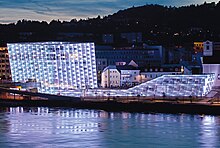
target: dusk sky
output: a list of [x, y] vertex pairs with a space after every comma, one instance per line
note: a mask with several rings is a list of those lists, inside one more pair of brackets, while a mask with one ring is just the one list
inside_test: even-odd
[[[21, 19], [36, 20], [40, 20], [40, 21], [44, 20], [49, 22], [54, 19], [64, 20], [69, 21], [74, 18], [78, 19], [82, 18], [83, 19], [90, 17], [97, 17], [98, 15], [103, 16], [117, 12], [119, 10], [128, 8], [134, 6], [139, 6], [147, 4], [158, 4], [170, 6], [180, 6], [194, 4], [202, 4], [205, 0], [5, 0], [0, 0], [0, 23], [9, 23], [16, 22]], [[207, 0], [205, 2], [216, 2], [219, 0]]]

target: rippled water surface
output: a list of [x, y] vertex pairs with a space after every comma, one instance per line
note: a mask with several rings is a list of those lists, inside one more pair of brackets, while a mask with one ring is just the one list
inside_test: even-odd
[[162, 148], [192, 148], [199, 147], [215, 148], [220, 147], [220, 117], [214, 116], [185, 115], [159, 114], [151, 114], [129, 113], [122, 112], [120, 113], [115, 113], [96, 110], [83, 110], [64, 108], [26, 108], [19, 107], [15, 108], [0, 108], [0, 148], [9, 147], [40, 147], [44, 148], [53, 147], [72, 147], [81, 148], [89, 147], [118, 148], [129, 147], [133, 148], [137, 147]]

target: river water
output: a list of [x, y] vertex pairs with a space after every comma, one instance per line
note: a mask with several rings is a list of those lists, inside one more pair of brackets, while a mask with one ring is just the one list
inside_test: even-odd
[[144, 147], [155, 148], [202, 148], [200, 147], [215, 148], [220, 147], [220, 117], [215, 116], [176, 114], [150, 114], [119, 112], [108, 112], [100, 110], [87, 110], [68, 108], [46, 108], [42, 107], [34, 108], [29, 108], [18, 107], [14, 108], [0, 108], [0, 148], [9, 147], [14, 147], [29, 148], [34, 147], [38, 148], [69, 147], [84, 148], [88, 147], [95, 148], [133, 148], [137, 147], [140, 148]]

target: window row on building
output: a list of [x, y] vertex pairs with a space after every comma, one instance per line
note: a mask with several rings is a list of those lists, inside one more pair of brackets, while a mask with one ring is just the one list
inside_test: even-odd
[[[121, 65], [117, 66], [113, 65], [110, 65], [103, 70], [102, 75], [101, 86], [104, 88], [124, 87], [131, 87], [138, 84], [142, 83], [161, 76], [166, 75], [179, 75], [183, 74], [182, 68], [181, 67], [169, 68], [148, 68], [152, 70], [149, 71], [144, 68], [135, 67], [131, 65]], [[164, 69], [160, 71], [155, 70], [156, 69]], [[119, 83], [114, 83], [116, 82], [121, 82]]]
[[78, 43], [56, 42], [42, 42], [38, 43], [20, 43], [8, 44], [9, 57], [11, 65], [12, 77], [13, 82], [26, 82], [31, 79], [39, 83], [38, 87], [38, 91], [44, 93], [56, 94], [63, 90], [79, 89], [92, 88], [96, 88], [97, 86], [96, 64], [95, 57], [95, 50], [94, 43]]

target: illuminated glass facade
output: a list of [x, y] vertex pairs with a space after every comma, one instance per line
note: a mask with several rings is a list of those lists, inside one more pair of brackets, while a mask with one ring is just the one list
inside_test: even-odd
[[44, 93], [55, 94], [66, 91], [70, 90], [71, 91], [89, 88], [96, 88], [97, 86], [96, 64], [94, 43], [79, 43], [57, 42], [37, 42], [35, 43], [19, 43], [7, 44], [8, 48], [10, 64], [12, 76], [12, 81], [17, 82], [26, 82], [29, 80], [36, 81], [38, 84], [38, 91]]
[[214, 83], [214, 74], [206, 74], [202, 75], [164, 75], [155, 79], [146, 82], [131, 88], [122, 90], [115, 89], [103, 90], [98, 90], [94, 93], [94, 91], [90, 90], [87, 95], [90, 96], [94, 96], [94, 94], [97, 96], [169, 96], [173, 97], [184, 96], [188, 97], [191, 96], [199, 96], [197, 97], [205, 96], [210, 92]]
[[214, 82], [214, 74], [209, 74], [211, 75], [165, 75], [142, 84], [134, 87], [127, 90], [130, 94], [138, 94], [142, 96], [164, 96], [162, 95], [169, 96], [204, 96], [208, 94], [211, 90]]

